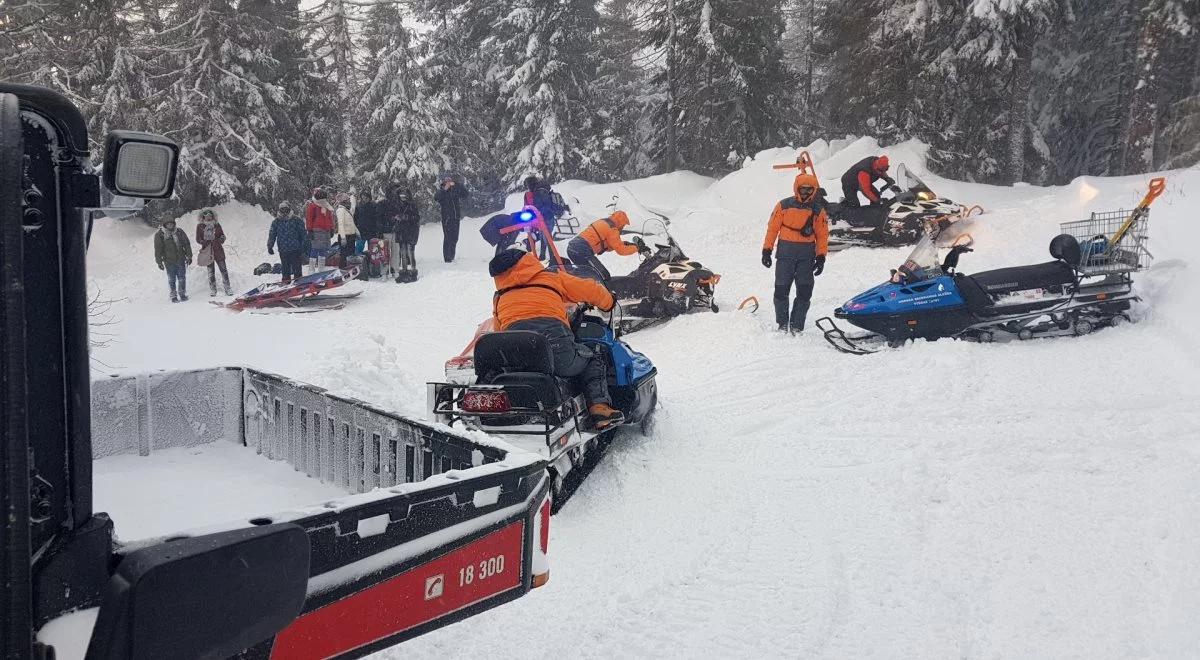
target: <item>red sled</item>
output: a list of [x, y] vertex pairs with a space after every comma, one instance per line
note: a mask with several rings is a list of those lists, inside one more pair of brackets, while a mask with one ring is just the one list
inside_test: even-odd
[[299, 278], [289, 283], [270, 283], [261, 285], [239, 296], [229, 303], [220, 306], [237, 311], [248, 309], [280, 308], [299, 311], [319, 311], [323, 309], [339, 309], [344, 306], [344, 301], [361, 295], [361, 291], [342, 295], [324, 293], [330, 290], [341, 286], [357, 277], [360, 271], [356, 266], [348, 270], [336, 269], [319, 272]]

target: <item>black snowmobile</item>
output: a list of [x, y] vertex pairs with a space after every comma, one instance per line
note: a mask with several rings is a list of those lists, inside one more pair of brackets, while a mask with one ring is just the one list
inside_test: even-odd
[[1132, 274], [1147, 265], [1151, 256], [1146, 248], [1149, 205], [1163, 190], [1164, 182], [1156, 178], [1144, 202], [1132, 212], [1120, 211], [1094, 214], [1087, 220], [1062, 224], [1062, 233], [1051, 241], [1049, 248], [1053, 261], [1040, 264], [996, 269], [969, 275], [957, 272], [960, 255], [973, 251], [968, 240], [953, 246], [942, 263], [938, 264], [937, 232], [926, 235], [891, 279], [849, 300], [833, 314], [871, 333], [848, 336], [828, 316], [818, 320], [817, 326], [836, 349], [851, 354], [873, 353], [885, 344], [896, 348], [910, 339], [962, 338], [987, 343], [1003, 338], [1031, 339], [1037, 337], [1088, 334], [1101, 327], [1117, 325], [1128, 320], [1134, 296]]
[[[655, 251], [644, 258], [636, 269], [625, 275], [610, 277], [604, 282], [618, 300], [621, 315], [617, 323], [620, 332], [624, 334], [651, 327], [680, 315], [706, 309], [715, 313], [720, 310], [714, 300], [715, 288], [722, 277], [698, 262], [688, 258], [669, 231], [670, 221], [668, 217], [644, 206], [628, 189], [622, 188], [607, 208], [615, 210], [621, 204], [628, 213], [646, 219], [641, 232], [627, 230], [622, 233], [638, 236], [663, 236], [667, 242], [654, 244]], [[656, 228], [654, 232], [646, 231], [647, 225]]]
[[825, 208], [830, 221], [829, 250], [835, 251], [850, 247], [893, 247], [914, 244], [930, 229], [943, 229], [950, 224], [970, 215], [974, 210], [939, 196], [903, 165], [899, 166], [896, 179], [899, 184], [889, 188], [895, 195], [876, 206], [851, 206], [844, 203], [828, 203]]
[[718, 312], [720, 307], [714, 302], [715, 288], [721, 277], [687, 257], [667, 229], [665, 220], [662, 225], [666, 243], [655, 243], [655, 252], [644, 258], [637, 268], [627, 275], [610, 277], [605, 283], [617, 299], [621, 310], [619, 326], [623, 334], [653, 326], [677, 316], [702, 309]]

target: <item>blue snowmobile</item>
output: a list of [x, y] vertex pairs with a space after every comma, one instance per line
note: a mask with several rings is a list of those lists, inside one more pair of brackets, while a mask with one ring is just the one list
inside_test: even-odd
[[1150, 257], [1145, 248], [1148, 209], [1131, 216], [1124, 212], [1097, 214], [1087, 221], [1063, 224], [1064, 233], [1052, 239], [1049, 249], [1053, 262], [999, 269], [968, 275], [956, 271], [961, 254], [972, 252], [969, 239], [953, 246], [940, 264], [935, 234], [926, 235], [901, 267], [893, 271], [891, 279], [856, 296], [834, 311], [834, 316], [866, 330], [868, 334], [848, 335], [827, 316], [816, 322], [828, 342], [841, 352], [860, 355], [875, 352], [884, 346], [899, 347], [911, 339], [961, 338], [985, 343], [1004, 338], [1031, 339], [1037, 337], [1088, 334], [1101, 327], [1116, 325], [1129, 319], [1128, 312], [1137, 297], [1132, 294], [1132, 273], [1143, 267]]
[[[615, 436], [618, 428], [592, 429], [583, 393], [576, 383], [555, 376], [552, 353], [545, 336], [524, 330], [481, 333], [473, 347], [473, 358], [455, 363], [454, 383], [430, 383], [430, 403], [434, 420], [451, 426], [460, 421], [466, 427], [491, 434], [522, 449], [543, 455], [551, 464], [553, 505], [556, 512], [593, 468]], [[572, 328], [578, 340], [606, 358], [612, 405], [625, 415], [624, 427], [636, 427], [644, 434], [649, 433], [657, 403], [656, 368], [646, 356], [632, 349], [614, 331], [611, 317], [581, 304], [572, 313]], [[463, 376], [468, 364], [473, 371], [474, 379]]]

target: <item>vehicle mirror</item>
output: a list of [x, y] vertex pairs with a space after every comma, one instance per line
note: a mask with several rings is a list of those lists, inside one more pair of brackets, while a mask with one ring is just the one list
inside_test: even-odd
[[120, 562], [107, 587], [86, 656], [87, 660], [113, 660], [131, 658], [214, 658], [231, 656], [275, 635], [298, 617], [304, 604], [310, 568], [310, 547], [306, 532], [295, 524], [276, 524], [169, 541], [133, 551]]
[[105, 148], [103, 178], [104, 186], [117, 195], [147, 199], [162, 199], [170, 197], [174, 187], [179, 154], [179, 145], [166, 137], [142, 132], [114, 130], [108, 135]]

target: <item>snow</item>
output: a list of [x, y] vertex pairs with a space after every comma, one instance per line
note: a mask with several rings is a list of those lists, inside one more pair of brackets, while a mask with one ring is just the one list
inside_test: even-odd
[[[1194, 399], [1200, 383], [1200, 298], [1194, 285], [1198, 169], [1169, 172], [1167, 191], [1155, 204], [1150, 225], [1156, 266], [1138, 276], [1136, 322], [1085, 337], [990, 345], [941, 340], [861, 358], [837, 354], [813, 331], [792, 339], [772, 331], [771, 274], [759, 264], [761, 238], [772, 204], [789, 193], [794, 170], [772, 171], [771, 164], [794, 162], [795, 150], [765, 151], [719, 182], [683, 172], [624, 184], [644, 206], [672, 216], [672, 232], [687, 253], [723, 275], [717, 293], [722, 313], [693, 315], [628, 338], [659, 367], [660, 416], [653, 437], [623, 436], [552, 524], [550, 584], [521, 600], [377, 654], [382, 658], [415, 657], [1058, 657], [1191, 656], [1200, 645], [1200, 415]], [[492, 250], [476, 237], [479, 219], [464, 222], [457, 263], [440, 262], [441, 228], [426, 225], [417, 249], [421, 280], [412, 285], [373, 282], [342, 311], [292, 316], [233, 314], [196, 300], [171, 306], [152, 258], [149, 230], [125, 222], [97, 226], [89, 256], [91, 282], [114, 303], [114, 341], [95, 352], [95, 372], [188, 368], [244, 363], [407, 414], [424, 415], [426, 381], [438, 379], [490, 308], [493, 288], [485, 269]], [[976, 250], [961, 261], [966, 272], [1043, 261], [1058, 223], [1138, 203], [1150, 177], [1084, 178], [1060, 187], [993, 187], [927, 175], [923, 145], [911, 142], [882, 149], [949, 198], [988, 209], [971, 225]], [[814, 293], [810, 322], [886, 276], [908, 250], [850, 250], [832, 255]], [[258, 283], [248, 272], [262, 260], [268, 216], [251, 206], [220, 206], [236, 290]], [[810, 145], [822, 183], [836, 198], [841, 171], [881, 148], [865, 138]], [[620, 186], [570, 182], [560, 187], [585, 226], [600, 215]], [[174, 512], [177, 518], [205, 515], [206, 498], [236, 497], [222, 475], [207, 475], [202, 497]], [[750, 294], [763, 304], [757, 315], [733, 310]], [[633, 260], [605, 259], [615, 273], [632, 269]], [[198, 269], [191, 268], [192, 294], [203, 298]], [[123, 523], [161, 530], [161, 519]]]
[[157, 450], [147, 456], [129, 455], [110, 456], [94, 462], [94, 497], [96, 510], [106, 512], [113, 518], [118, 538], [127, 541], [162, 536], [188, 529], [241, 519], [345, 497], [348, 492], [308, 477], [282, 461], [272, 461], [256, 453], [252, 448], [226, 441], [218, 441], [194, 447]]

